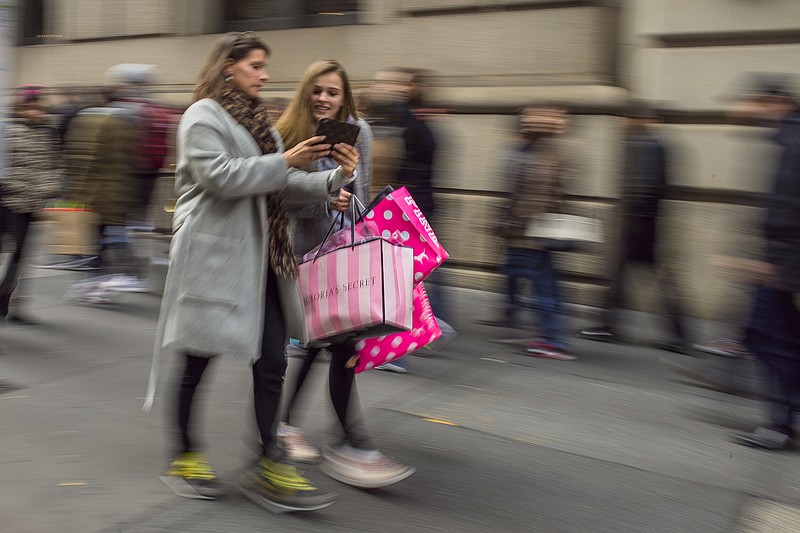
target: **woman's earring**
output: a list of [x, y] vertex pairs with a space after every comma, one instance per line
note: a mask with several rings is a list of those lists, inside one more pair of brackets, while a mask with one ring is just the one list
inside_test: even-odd
[[232, 73], [226, 73], [225, 81], [228, 82], [232, 81], [233, 80], [233, 76]]

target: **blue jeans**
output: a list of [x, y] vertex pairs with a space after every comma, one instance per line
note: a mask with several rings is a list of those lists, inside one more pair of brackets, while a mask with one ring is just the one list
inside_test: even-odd
[[508, 280], [507, 292], [510, 309], [518, 309], [526, 306], [521, 301], [518, 282], [520, 278], [526, 278], [531, 281], [536, 310], [539, 318], [540, 333], [543, 340], [562, 350], [569, 350], [563, 316], [563, 308], [557, 281], [557, 275], [554, 265], [552, 252], [545, 250], [537, 250], [518, 248], [510, 248], [507, 252], [506, 262], [504, 270]]
[[793, 294], [779, 289], [767, 287], [759, 287], [750, 324], [747, 330], [745, 342], [748, 346], [766, 366], [768, 371], [768, 392], [770, 428], [792, 436], [796, 408], [800, 405], [800, 328], [800, 311], [794, 302]]

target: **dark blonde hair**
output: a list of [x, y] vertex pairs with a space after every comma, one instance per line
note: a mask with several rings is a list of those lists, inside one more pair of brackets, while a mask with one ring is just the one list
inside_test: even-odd
[[341, 77], [343, 87], [343, 104], [335, 118], [345, 122], [349, 117], [358, 120], [358, 113], [349, 79], [343, 66], [335, 60], [322, 60], [311, 64], [306, 71], [294, 96], [285, 111], [275, 125], [283, 140], [287, 149], [291, 148], [302, 141], [313, 136], [315, 127], [312, 107], [309, 102], [316, 78], [324, 74], [335, 73]]
[[228, 60], [237, 62], [245, 58], [254, 50], [263, 50], [269, 57], [271, 53], [269, 48], [254, 32], [230, 32], [221, 37], [217, 42], [207, 59], [199, 74], [197, 83], [193, 92], [196, 101], [205, 98], [218, 99], [225, 80], [223, 70]]

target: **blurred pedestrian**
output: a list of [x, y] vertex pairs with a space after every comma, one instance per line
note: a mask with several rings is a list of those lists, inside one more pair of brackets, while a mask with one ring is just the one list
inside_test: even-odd
[[60, 194], [63, 183], [63, 168], [56, 134], [45, 122], [44, 87], [32, 85], [21, 87], [14, 98], [14, 118], [4, 125], [7, 156], [7, 164], [4, 174], [0, 180], [0, 252], [10, 251], [7, 261], [0, 263], [0, 321], [21, 324], [36, 324], [23, 310], [25, 299], [18, 292], [14, 299], [14, 310], [10, 309], [13, 294], [18, 285], [21, 263], [30, 226], [38, 210], [44, 207], [46, 202]]
[[420, 69], [406, 68], [395, 71], [396, 78], [395, 91], [402, 98], [399, 108], [399, 120], [403, 131], [402, 135], [405, 151], [395, 181], [398, 186], [407, 186], [418, 206], [429, 220], [436, 220], [436, 204], [433, 192], [433, 175], [437, 146], [436, 137], [427, 120], [425, 98], [428, 85], [428, 75]]
[[[68, 188], [65, 194], [67, 201], [90, 208], [98, 215], [97, 240], [97, 256], [91, 266], [101, 271], [101, 276], [89, 278], [70, 287], [65, 297], [95, 303], [108, 303], [112, 291], [143, 292], [147, 287], [139, 276], [133, 261], [130, 238], [127, 227], [139, 204], [140, 190], [139, 169], [139, 119], [131, 108], [115, 103], [120, 93], [108, 89], [105, 104], [83, 109], [70, 121], [65, 143], [68, 180]], [[77, 263], [85, 263], [87, 258], [79, 258]]]
[[619, 310], [624, 301], [631, 267], [643, 267], [652, 272], [660, 288], [660, 292], [670, 327], [670, 340], [661, 346], [666, 349], [680, 353], [688, 353], [690, 344], [687, 338], [685, 320], [678, 290], [668, 265], [657, 257], [659, 238], [658, 226], [660, 210], [668, 181], [669, 152], [654, 130], [654, 125], [660, 123], [660, 118], [645, 102], [637, 101], [632, 103], [626, 123], [625, 154], [625, 169], [623, 177], [622, 232], [619, 251], [615, 254], [612, 285], [607, 294], [603, 315], [602, 325], [583, 329], [580, 333], [581, 337], [593, 340], [610, 340], [619, 338]]
[[84, 99], [79, 88], [72, 87], [63, 89], [63, 101], [57, 105], [50, 108], [50, 113], [54, 116], [55, 128], [58, 134], [59, 144], [63, 147], [71, 120], [83, 109], [88, 106], [84, 101]]
[[800, 278], [800, 111], [796, 94], [789, 87], [789, 79], [785, 76], [759, 74], [754, 76], [755, 89], [747, 92], [739, 101], [739, 110], [757, 118], [762, 125], [771, 125], [775, 130], [774, 142], [781, 148], [772, 193], [768, 196], [764, 232], [766, 243], [765, 263], [743, 262], [744, 268], [757, 283], [755, 302], [745, 338], [745, 345], [766, 366], [768, 374], [767, 393], [769, 408], [767, 425], [756, 428], [753, 432], [735, 437], [737, 443], [769, 450], [789, 449], [795, 436], [795, 412], [800, 406]]
[[378, 73], [371, 87], [361, 91], [356, 102], [361, 116], [369, 125], [373, 133], [372, 162], [373, 171], [372, 182], [372, 196], [375, 196], [388, 185], [394, 185], [398, 170], [404, 151], [402, 136], [403, 130], [399, 112], [402, 101], [397, 95], [388, 91], [384, 85], [379, 79], [381, 73]]
[[[367, 204], [371, 195], [371, 161], [372, 133], [368, 124], [359, 117], [348, 76], [342, 65], [333, 59], [314, 62], [306, 71], [292, 101], [275, 126], [290, 149], [313, 133], [316, 123], [324, 117], [356, 124], [360, 130], [355, 149], [359, 156], [356, 179], [325, 202], [293, 206], [289, 209], [290, 219], [289, 231], [294, 251], [301, 256], [312, 250], [324, 240], [337, 212], [341, 212], [347, 225], [354, 223], [346, 215], [353, 194]], [[329, 368], [329, 394], [344, 437], [340, 444], [326, 447], [323, 452], [323, 471], [338, 480], [351, 485], [368, 488], [384, 487], [401, 481], [414, 473], [414, 469], [388, 458], [375, 449], [364, 423], [355, 385], [356, 350], [354, 341], [333, 342], [326, 348], [332, 355]], [[316, 460], [320, 454], [308, 441], [301, 429], [292, 425], [292, 417], [301, 390], [312, 365], [322, 349], [293, 347], [303, 360], [278, 433], [280, 439], [290, 458], [307, 462]], [[339, 164], [335, 158], [327, 156], [311, 163], [307, 169], [320, 171], [334, 168]]]
[[506, 257], [503, 271], [508, 281], [507, 294], [508, 300], [505, 317], [510, 326], [516, 322], [518, 313], [525, 309], [519, 290], [519, 279], [527, 279], [531, 282], [540, 324], [539, 338], [526, 344], [526, 352], [533, 356], [561, 360], [574, 360], [566, 334], [563, 307], [551, 245], [543, 240], [525, 235], [528, 222], [537, 215], [561, 211], [565, 200], [563, 182], [563, 156], [556, 138], [566, 129], [568, 118], [565, 108], [541, 106], [524, 108], [520, 117], [520, 145], [513, 150], [506, 165], [511, 194], [504, 212], [501, 231], [506, 240]]
[[[794, 98], [793, 90], [788, 76], [762, 73], [746, 73], [739, 82], [735, 93], [726, 99], [730, 104], [728, 111], [728, 118], [733, 123], [758, 127], [777, 128], [776, 119], [765, 112], [764, 107], [775, 99], [786, 98]], [[725, 321], [728, 331], [726, 336], [712, 339], [693, 345], [696, 350], [715, 355], [738, 359], [749, 359], [753, 357], [744, 343], [749, 315], [741, 316], [739, 306], [732, 306], [730, 301], [725, 301], [724, 306]], [[716, 265], [725, 268], [729, 261], [724, 258], [719, 258]], [[727, 300], [740, 300], [733, 297]]]
[[[432, 75], [423, 69], [415, 68], [391, 68], [377, 73], [375, 77], [375, 89], [388, 95], [387, 102], [396, 102], [392, 110], [386, 109], [387, 124], [400, 126], [403, 152], [392, 184], [396, 187], [405, 186], [408, 190], [432, 227], [436, 228], [438, 215], [434, 192], [434, 171], [438, 146], [436, 137], [430, 123], [431, 117], [443, 115], [445, 111], [430, 108], [428, 100], [429, 81]], [[444, 283], [444, 272], [438, 269], [426, 281], [426, 287], [432, 308], [438, 320], [452, 322], [443, 288]], [[407, 359], [402, 359], [378, 366], [377, 369], [403, 373], [407, 372]]]
[[133, 222], [139, 226], [149, 227], [147, 213], [159, 171], [164, 165], [169, 147], [168, 134], [172, 132], [173, 113], [157, 101], [149, 88], [158, 81], [158, 74], [155, 65], [139, 64], [119, 64], [110, 68], [106, 73], [107, 81], [106, 92], [112, 106], [127, 109], [135, 119], [137, 136], [135, 146], [136, 156], [135, 163], [139, 189], [136, 196], [135, 210], [132, 216], [136, 218]]
[[[194, 436], [193, 399], [209, 364], [218, 354], [231, 354], [252, 360], [255, 417], [262, 446], [257, 464], [249, 471], [239, 490], [258, 504], [273, 509], [299, 511], [320, 509], [334, 503], [336, 496], [321, 492], [286, 463], [275, 441], [276, 420], [286, 365], [284, 354], [287, 337], [278, 283], [291, 283], [297, 268], [288, 235], [288, 217], [284, 201], [327, 202], [329, 194], [348, 184], [353, 178], [359, 156], [347, 147], [338, 146], [333, 150], [319, 137], [307, 138], [285, 152], [282, 139], [272, 127], [266, 104], [257, 94], [269, 77], [265, 68], [271, 55], [266, 44], [250, 31], [221, 36], [204, 65], [194, 92], [196, 100], [185, 112], [178, 127], [177, 203], [175, 208], [169, 266], [158, 327], [146, 409], [153, 404], [160, 352], [169, 349], [177, 351], [182, 362], [180, 378], [170, 393], [178, 401], [172, 424], [177, 431], [176, 453], [163, 480], [182, 497], [214, 499], [224, 491]], [[338, 166], [318, 172], [299, 171], [329, 153]]]

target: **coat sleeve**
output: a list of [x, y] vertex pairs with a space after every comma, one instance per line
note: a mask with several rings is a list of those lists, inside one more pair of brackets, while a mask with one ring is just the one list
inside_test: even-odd
[[289, 174], [284, 198], [287, 203], [327, 201], [329, 193], [345, 186], [358, 177], [357, 172], [350, 178], [343, 177], [340, 166], [336, 169], [316, 172], [308, 172], [293, 168], [289, 169]]
[[247, 157], [233, 157], [230, 147], [234, 141], [228, 125], [208, 107], [205, 106], [187, 110], [179, 126], [178, 141], [186, 165], [194, 180], [210, 192], [222, 197], [231, 198], [260, 195], [284, 189], [288, 185], [289, 173], [281, 153]]

